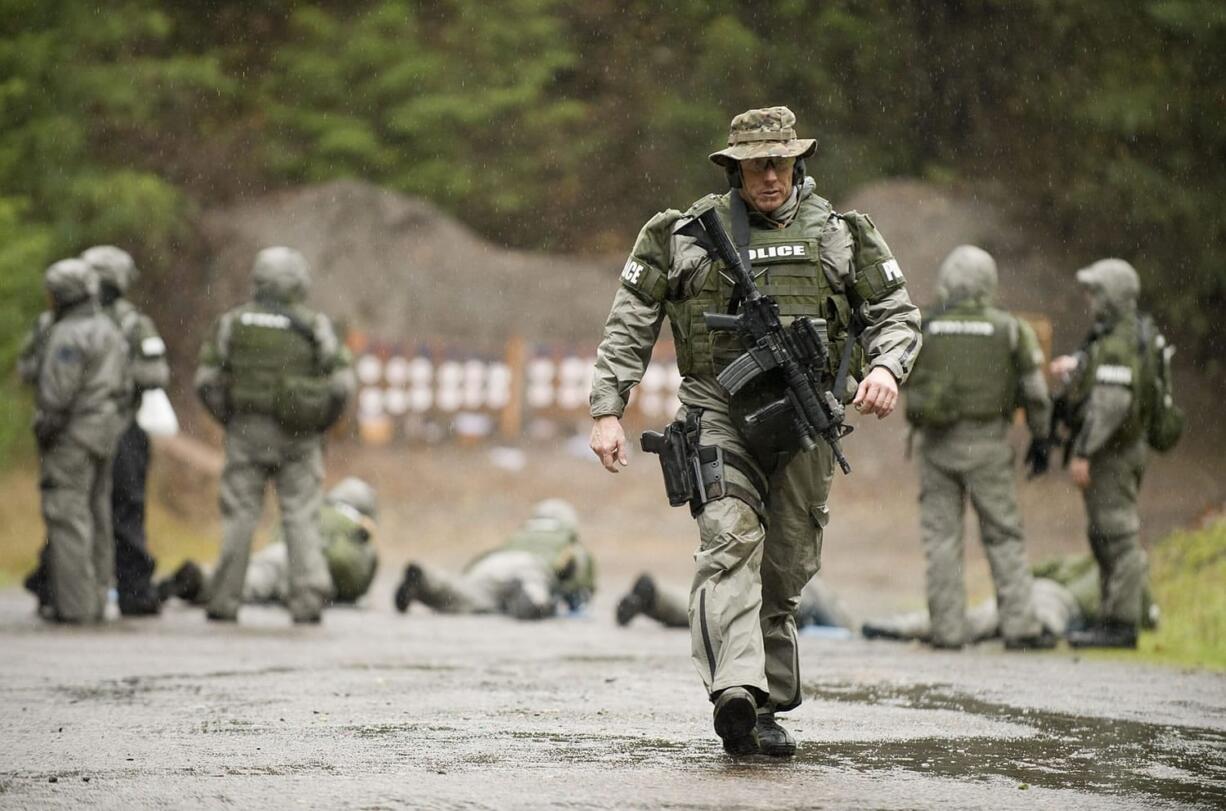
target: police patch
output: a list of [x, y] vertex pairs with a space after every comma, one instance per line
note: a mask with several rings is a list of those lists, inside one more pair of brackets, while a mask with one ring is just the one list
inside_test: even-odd
[[1133, 381], [1133, 375], [1131, 367], [1119, 365], [1102, 365], [1097, 368], [1095, 375], [1096, 382], [1111, 385], [1131, 386]]
[[899, 264], [896, 259], [892, 258], [882, 263], [881, 267], [884, 277], [887, 282], [900, 281], [904, 278]]
[[629, 284], [637, 284], [644, 271], [644, 266], [630, 258], [625, 265], [621, 274], [621, 278]]
[[991, 337], [996, 330], [991, 322], [976, 321], [938, 320], [930, 323], [926, 330], [933, 335], [957, 335], [981, 337]]
[[806, 258], [808, 254], [808, 246], [804, 243], [776, 245], [758, 247], [749, 249], [750, 260], [754, 262], [767, 262], [795, 258]]
[[292, 326], [290, 318], [284, 315], [271, 313], [243, 312], [239, 317], [240, 323], [245, 326], [251, 326], [278, 329], [288, 329]]
[[160, 337], [154, 336], [143, 339], [140, 346], [142, 355], [150, 358], [159, 357], [165, 354], [166, 350], [165, 344]]

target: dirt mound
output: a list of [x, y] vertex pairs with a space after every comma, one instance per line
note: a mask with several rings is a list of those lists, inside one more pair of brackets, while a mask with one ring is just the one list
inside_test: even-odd
[[512, 333], [543, 340], [596, 340], [613, 291], [621, 260], [538, 254], [505, 249], [491, 244], [429, 203], [356, 181], [346, 180], [284, 192], [234, 207], [205, 213], [203, 231], [212, 256], [210, 308], [219, 312], [247, 297], [252, 259], [259, 248], [280, 243], [302, 250], [313, 268], [312, 302], [356, 330], [384, 340], [406, 342], [435, 338], [460, 341], [474, 348], [495, 349]]

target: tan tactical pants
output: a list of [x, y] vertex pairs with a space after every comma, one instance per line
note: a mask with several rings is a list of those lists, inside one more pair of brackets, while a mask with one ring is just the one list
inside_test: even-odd
[[219, 488], [223, 524], [223, 544], [217, 568], [210, 582], [208, 610], [212, 616], [236, 617], [242, 602], [252, 538], [260, 517], [266, 485], [271, 479], [275, 484], [288, 556], [289, 586], [287, 605], [294, 619], [307, 620], [318, 617], [331, 588], [320, 536], [319, 515], [322, 499], [323, 461], [320, 437], [293, 438], [285, 436], [271, 419], [257, 416], [244, 416], [233, 419], [228, 427], [225, 442], [226, 459]]
[[1147, 575], [1147, 559], [1139, 539], [1140, 522], [1137, 501], [1147, 455], [1146, 444], [1141, 440], [1126, 448], [1102, 451], [1092, 457], [1090, 463], [1091, 484], [1083, 493], [1088, 519], [1088, 534], [1091, 548], [1099, 566], [1102, 599], [1100, 619], [1139, 626], [1142, 618], [1142, 607]]
[[[789, 710], [801, 704], [801, 693], [795, 615], [802, 589], [819, 568], [823, 529], [828, 520], [827, 500], [833, 473], [833, 456], [828, 446], [820, 442], [816, 450], [795, 455], [768, 475], [770, 492], [767, 507], [769, 530], [746, 502], [732, 496], [709, 502], [698, 518], [700, 544], [695, 556], [696, 568], [689, 605], [692, 659], [710, 696], [733, 685], [754, 688], [773, 710]], [[704, 410], [700, 443], [723, 447], [749, 459], [751, 455], [726, 415]], [[739, 472], [727, 466], [725, 476], [744, 487], [753, 486]]]
[[111, 518], [112, 461], [110, 457], [97, 456], [65, 433], [52, 447], [42, 452], [40, 460], [40, 484], [42, 513], [47, 532], [51, 583], [56, 618], [66, 622], [95, 622], [103, 619], [114, 563], [114, 547]]
[[970, 641], [966, 625], [966, 598], [964, 572], [963, 515], [968, 497], [978, 517], [981, 535], [996, 590], [1002, 636], [1009, 640], [1037, 635], [1041, 631], [1032, 606], [1032, 578], [1024, 551], [1021, 517], [1016, 502], [1013, 450], [1006, 440], [1005, 421], [985, 422], [962, 421], [943, 431], [921, 431], [920, 462], [920, 499], [922, 540], [927, 560], [927, 591], [933, 643], [952, 647]]

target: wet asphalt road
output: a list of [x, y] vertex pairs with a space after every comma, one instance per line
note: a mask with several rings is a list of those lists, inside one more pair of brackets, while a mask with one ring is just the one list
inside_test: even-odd
[[370, 608], [330, 611], [321, 627], [296, 628], [275, 608], [245, 609], [240, 627], [207, 625], [200, 612], [177, 607], [158, 620], [114, 622], [99, 630], [53, 628], [34, 619], [24, 593], [0, 591], [0, 808], [96, 805], [110, 807], [601, 808], [995, 807], [1134, 808], [1226, 805], [1226, 676], [1135, 665], [1125, 660], [1079, 660], [1070, 653], [1009, 655], [990, 645], [959, 654], [930, 652], [914, 646], [805, 636], [801, 648], [807, 700], [789, 719], [802, 747], [794, 762], [726, 758], [710, 730], [709, 709], [688, 659], [688, 636], [637, 621], [627, 630], [613, 626], [607, 594], [591, 616], [527, 625], [501, 619], [438, 617], [417, 611], [399, 617], [386, 605], [387, 582]]

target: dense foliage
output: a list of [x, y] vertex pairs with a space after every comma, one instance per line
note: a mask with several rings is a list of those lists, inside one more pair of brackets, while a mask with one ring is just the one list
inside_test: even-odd
[[[216, 0], [121, 0], [103, 5], [66, 0], [0, 0], [0, 368], [10, 368], [16, 344], [38, 306], [38, 274], [48, 261], [101, 239], [130, 246], [148, 272], [186, 274], [194, 208], [280, 186], [353, 175], [432, 199], [493, 239], [535, 248], [620, 249], [652, 210], [715, 189], [719, 179], [700, 156], [723, 136], [729, 113], [760, 104], [788, 103], [823, 143], [812, 169], [832, 196], [874, 176], [895, 175], [994, 182], [1087, 259], [1110, 253], [1132, 258], [1144, 274], [1149, 306], [1196, 343], [1198, 360], [1216, 362], [1226, 338], [1219, 314], [1226, 303], [1226, 6], [1215, 0], [829, 0], [681, 0], [666, 4], [637, 0], [515, 0], [494, 4], [473, 0]], [[11, 387], [0, 389], [0, 425], [15, 425]]]

